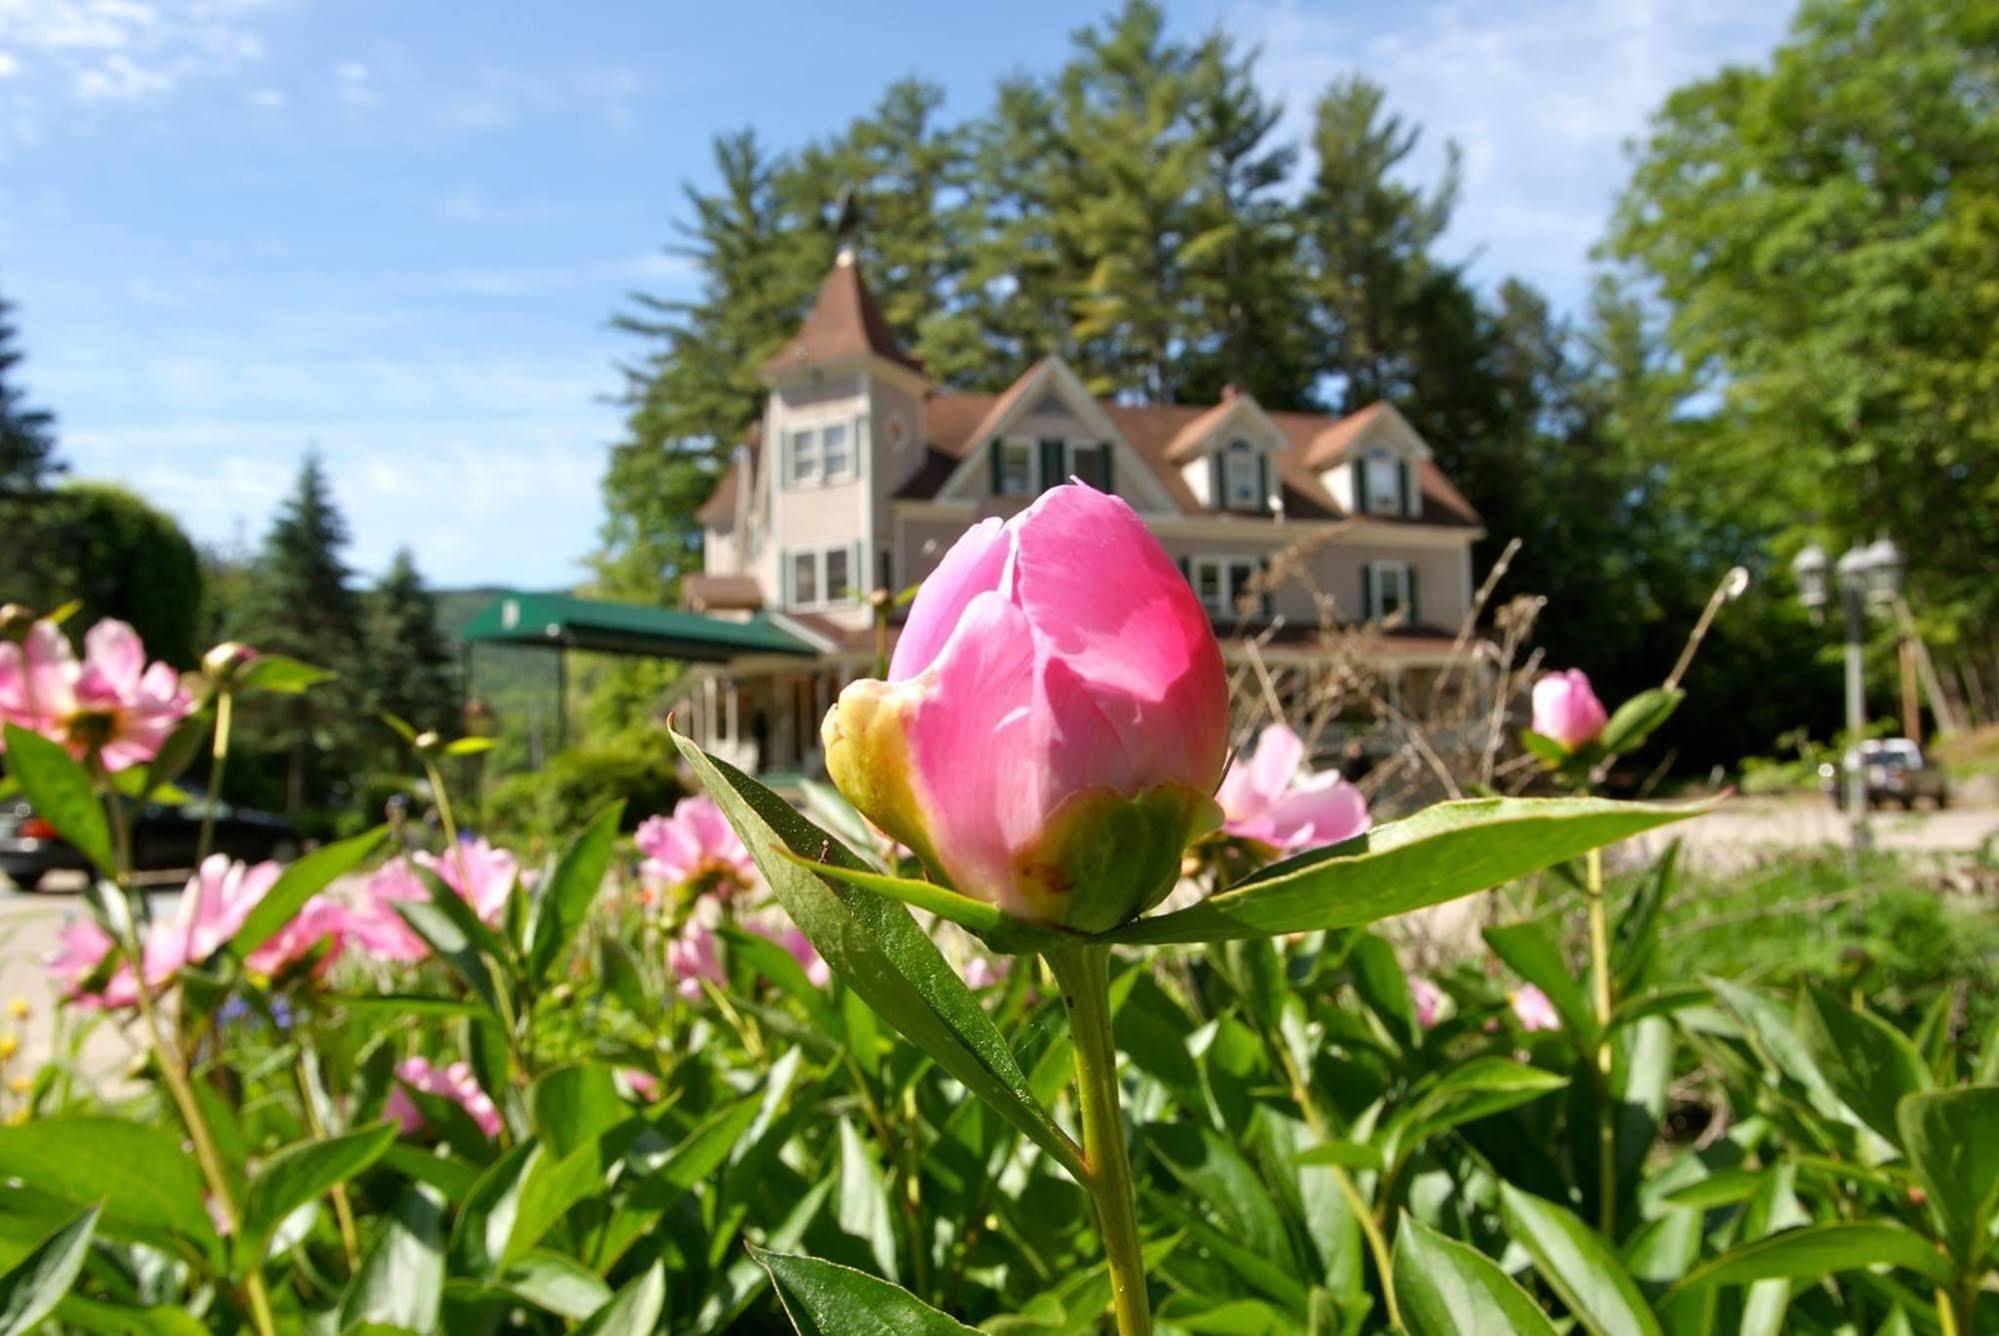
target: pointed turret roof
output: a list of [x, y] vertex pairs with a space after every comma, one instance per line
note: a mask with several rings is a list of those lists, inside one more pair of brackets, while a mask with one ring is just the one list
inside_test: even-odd
[[792, 369], [873, 356], [921, 373], [922, 362], [904, 351], [862, 278], [851, 249], [844, 247], [818, 294], [811, 312], [797, 334], [761, 366], [761, 373], [767, 380]]

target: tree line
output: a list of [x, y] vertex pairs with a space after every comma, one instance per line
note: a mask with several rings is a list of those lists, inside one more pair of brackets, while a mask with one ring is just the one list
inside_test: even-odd
[[1501, 591], [1545, 597], [1535, 641], [1550, 664], [1583, 666], [1619, 696], [1659, 681], [1722, 573], [1743, 563], [1760, 577], [1748, 600], [1722, 620], [1691, 681], [1697, 701], [1666, 738], [1687, 765], [1731, 760], [1804, 723], [1822, 737], [1838, 726], [1823, 637], [1797, 610], [1784, 563], [1811, 536], [1835, 545], [1891, 533], [1911, 552], [1911, 601], [1966, 685], [1981, 674], [1999, 688], [1989, 565], [1999, 527], [1995, 187], [1993, 2], [1810, 0], [1767, 68], [1726, 70], [1672, 95], [1637, 149], [1585, 310], [1566, 315], [1519, 277], [1478, 284], [1445, 243], [1460, 193], [1455, 147], [1427, 181], [1414, 169], [1421, 132], [1364, 76], [1335, 79], [1312, 104], [1302, 143], [1286, 138], [1281, 105], [1259, 85], [1257, 57], [1223, 32], [1178, 36], [1152, 0], [1130, 1], [1079, 32], [1058, 69], [1005, 78], [985, 111], [953, 118], [940, 87], [915, 77], [890, 83], [872, 109], [818, 141], [779, 151], [748, 128], [715, 138], [712, 182], [686, 185], [672, 249], [699, 277], [689, 298], [638, 295], [616, 316], [639, 350], [625, 371], [629, 418], [607, 468], [599, 588], [613, 597], [671, 600], [680, 574], [700, 568], [698, 507], [762, 404], [755, 369], [801, 322], [837, 245], [827, 221], [842, 188], [859, 192], [861, 260], [889, 321], [943, 387], [997, 391], [1044, 353], [1060, 353], [1099, 394], [1153, 402], [1209, 402], [1233, 382], [1270, 408], [1347, 412], [1385, 398], [1404, 412], [1487, 520], [1482, 562], [1523, 541]]
[[0, 300], [0, 533], [7, 537], [0, 563], [0, 603], [15, 602], [43, 612], [74, 601], [70, 625], [79, 629], [111, 616], [131, 623], [154, 656], [191, 669], [208, 646], [233, 638], [264, 652], [285, 653], [338, 673], [335, 682], [302, 696], [246, 702], [248, 738], [230, 771], [230, 798], [290, 810], [340, 803], [354, 796], [356, 779], [374, 770], [399, 771], [398, 742], [379, 719], [387, 711], [423, 728], [456, 730], [460, 691], [453, 656], [439, 627], [436, 603], [407, 547], [398, 551], [381, 579], [363, 589], [345, 559], [350, 534], [317, 453], [309, 452], [255, 553], [239, 555], [197, 548], [172, 518], [116, 484], [67, 478], [54, 414], [31, 403], [18, 373], [24, 357], [6, 303]]

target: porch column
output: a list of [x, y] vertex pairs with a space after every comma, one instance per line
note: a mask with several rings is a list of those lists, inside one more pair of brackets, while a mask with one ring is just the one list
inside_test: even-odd
[[717, 690], [716, 677], [711, 673], [704, 677], [702, 692], [703, 696], [703, 722], [704, 748], [712, 750], [716, 744], [717, 740], [715, 725], [717, 716], [716, 704]]
[[725, 716], [727, 740], [732, 747], [739, 743], [739, 692], [737, 684], [732, 678], [726, 681], [725, 708]]

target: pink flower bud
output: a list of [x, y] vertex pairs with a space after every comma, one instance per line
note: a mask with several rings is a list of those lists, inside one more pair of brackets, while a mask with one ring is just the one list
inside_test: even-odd
[[1226, 756], [1227, 692], [1219, 646], [1192, 589], [1129, 505], [1079, 483], [1056, 487], [1005, 524], [990, 518], [963, 535], [920, 589], [895, 650], [888, 681], [857, 681], [846, 688], [822, 727], [829, 774], [855, 807], [964, 894], [985, 900], [1022, 919], [1100, 932], [1139, 914], [1172, 889], [1186, 844], [1221, 821], [1213, 797]]
[[1546, 674], [1535, 683], [1532, 693], [1532, 729], [1573, 752], [1596, 740], [1608, 721], [1607, 713], [1595, 694], [1586, 675], [1579, 669]]
[[1543, 990], [1530, 984], [1509, 995], [1509, 1004], [1517, 1020], [1523, 1029], [1529, 1032], [1557, 1030], [1561, 1028], [1560, 1016]]
[[1409, 975], [1407, 982], [1417, 1020], [1422, 1029], [1433, 1028], [1440, 1017], [1445, 995], [1442, 989], [1430, 979], [1419, 975]]

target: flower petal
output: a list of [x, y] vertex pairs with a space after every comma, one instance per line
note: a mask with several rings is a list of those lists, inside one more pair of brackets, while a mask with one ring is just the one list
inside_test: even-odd
[[936, 659], [955, 630], [968, 604], [977, 594], [998, 588], [1011, 545], [998, 518], [989, 518], [973, 526], [956, 541], [933, 572], [922, 583], [896, 645], [887, 680], [899, 683], [919, 675]]

